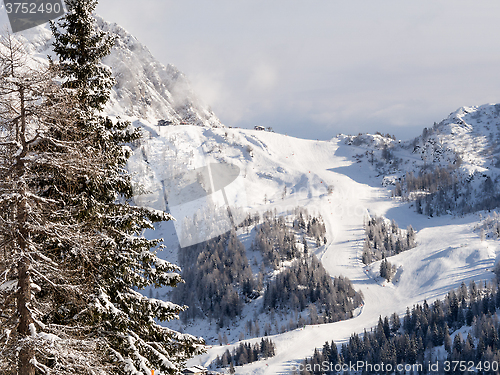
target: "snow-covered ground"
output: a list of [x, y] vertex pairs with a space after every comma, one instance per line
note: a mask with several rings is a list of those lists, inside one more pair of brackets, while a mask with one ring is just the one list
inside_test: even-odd
[[[492, 239], [481, 241], [478, 231], [473, 230], [482, 219], [475, 214], [460, 218], [449, 216], [430, 218], [415, 213], [409, 205], [391, 197], [390, 187], [383, 187], [380, 172], [368, 159], [367, 146], [346, 145], [344, 136], [328, 141], [312, 141], [261, 131], [224, 128], [212, 112], [197, 101], [186, 78], [174, 67], [161, 65], [135, 38], [118, 26], [99, 21], [100, 27], [118, 36], [119, 41], [106, 62], [113, 69], [118, 81], [107, 109], [108, 114], [128, 119], [145, 130], [146, 138], [136, 149], [128, 168], [149, 192], [136, 197], [136, 204], [165, 209], [165, 182], [184, 170], [202, 167], [210, 163], [227, 163], [238, 167], [240, 171], [235, 195], [228, 194], [230, 200], [238, 196], [242, 212], [276, 210], [281, 214], [297, 206], [306, 207], [311, 214], [321, 214], [327, 227], [328, 244], [317, 249], [317, 254], [330, 275], [346, 275], [364, 295], [364, 303], [353, 319], [317, 326], [310, 326], [271, 337], [277, 346], [275, 357], [236, 368], [237, 374], [289, 374], [295, 363], [310, 355], [327, 340], [344, 341], [353, 333], [375, 325], [379, 316], [405, 312], [407, 306], [441, 297], [462, 282], [489, 280], [499, 252], [497, 241]], [[500, 161], [498, 157], [500, 105], [487, 105], [482, 107], [464, 107], [451, 114], [449, 118], [434, 127], [427, 137], [420, 137], [412, 145], [384, 140], [379, 136], [371, 137], [375, 144], [397, 144], [393, 151], [407, 170], [424, 163], [453, 163], [459, 155], [464, 163], [463, 172], [478, 171], [497, 172]], [[363, 220], [373, 214], [395, 220], [403, 228], [410, 224], [416, 229], [418, 246], [391, 258], [390, 262], [398, 268], [394, 281], [389, 284], [378, 277], [378, 262], [366, 267], [360, 261], [364, 237]], [[46, 25], [18, 34], [36, 59], [45, 60], [50, 51], [50, 32]], [[145, 235], [163, 237], [167, 246], [160, 256], [176, 263], [178, 242], [174, 224], [164, 223], [154, 232]], [[228, 336], [232, 345], [210, 347], [207, 353], [191, 360], [190, 364], [208, 364], [225, 350], [235, 345], [241, 325], [234, 327]], [[212, 329], [200, 325], [192, 328], [196, 334], [211, 335]], [[156, 126], [158, 120], [200, 125]], [[6, 14], [0, 4], [0, 24], [6, 24]], [[254, 314], [253, 309], [246, 309], [242, 322]], [[286, 197], [281, 199], [286, 185]]]
[[[262, 212], [271, 209], [285, 213], [287, 209], [299, 206], [306, 207], [310, 213], [321, 214], [327, 227], [328, 244], [319, 248], [316, 253], [331, 276], [342, 275], [349, 277], [357, 290], [364, 294], [364, 304], [353, 319], [329, 324], [305, 327], [271, 337], [278, 347], [276, 357], [235, 368], [238, 374], [283, 374], [291, 372], [295, 363], [313, 354], [314, 348], [322, 346], [325, 341], [341, 342], [355, 332], [360, 332], [375, 325], [379, 318], [396, 312], [403, 315], [407, 306], [440, 298], [463, 282], [488, 280], [493, 277], [492, 270], [499, 250], [496, 240], [481, 241], [479, 233], [473, 229], [481, 219], [479, 215], [470, 215], [463, 218], [448, 216], [430, 218], [415, 213], [414, 208], [391, 197], [391, 187], [382, 187], [381, 179], [366, 158], [359, 164], [354, 156], [364, 150], [354, 146], [349, 146], [335, 137], [330, 141], [310, 141], [268, 132], [237, 129], [213, 129], [191, 126], [162, 127], [143, 147], [146, 151], [148, 163], [144, 162], [143, 151], [135, 153], [141, 156], [133, 160], [135, 171], [141, 165], [150, 171], [146, 174], [151, 188], [159, 179], [167, 178], [168, 163], [176, 163], [184, 168], [192, 168], [208, 162], [231, 162], [242, 170], [247, 202], [245, 210]], [[363, 220], [373, 214], [395, 220], [401, 228], [411, 224], [417, 231], [417, 247], [389, 259], [398, 269], [394, 281], [389, 283], [378, 276], [379, 261], [365, 267], [360, 261], [364, 236]], [[230, 346], [211, 346], [206, 354], [191, 360], [189, 364], [201, 364], [207, 366], [219, 355], [236, 344], [240, 325], [236, 325], [228, 331]], [[203, 325], [185, 328], [187, 332], [213, 335], [213, 330]], [[169, 158], [167, 150], [184, 150]], [[252, 317], [254, 312], [250, 310], [242, 321]], [[288, 191], [286, 198], [281, 199], [285, 185]], [[177, 244], [167, 240], [167, 245], [170, 249]], [[327, 194], [327, 186], [333, 186], [333, 193]], [[191, 153], [191, 149], [205, 151], [199, 154]]]

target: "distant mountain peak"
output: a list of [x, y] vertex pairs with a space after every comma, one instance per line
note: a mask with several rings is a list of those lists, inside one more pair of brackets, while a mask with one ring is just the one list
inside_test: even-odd
[[448, 128], [450, 133], [453, 134], [453, 130], [462, 129], [468, 132], [474, 132], [480, 134], [490, 134], [495, 128], [498, 132], [500, 128], [500, 104], [493, 104], [495, 103], [478, 106], [461, 107], [451, 114], [438, 125], [438, 128], [442, 130]]
[[183, 123], [214, 127], [222, 127], [220, 121], [210, 109], [202, 104], [191, 88], [189, 81], [184, 74], [171, 64], [164, 65], [154, 58], [149, 49], [119, 25], [106, 22], [101, 17], [96, 17], [100, 28], [118, 37], [110, 55], [105, 58], [104, 63], [111, 67], [117, 81], [108, 110], [109, 114], [116, 115], [122, 114], [147, 120], [153, 123], [159, 120], [165, 120], [176, 124]]
[[480, 168], [487, 168], [492, 164], [497, 165], [500, 148], [500, 104], [484, 104], [486, 105], [461, 107], [439, 123], [435, 123], [433, 127], [424, 129], [422, 135], [413, 140], [414, 152], [421, 155], [422, 159], [428, 162], [455, 162], [458, 155], [471, 167], [471, 171]]
[[[110, 67], [117, 82], [111, 93], [111, 98], [105, 109], [107, 115], [125, 117], [136, 117], [155, 125], [160, 119], [173, 124], [187, 124], [212, 127], [223, 127], [220, 121], [210, 108], [202, 103], [192, 89], [189, 81], [184, 74], [171, 64], [164, 65], [153, 56], [147, 47], [142, 44], [132, 35], [119, 25], [105, 21], [100, 16], [95, 16], [99, 28], [117, 37], [115, 45], [110, 54], [102, 62]], [[52, 35], [49, 26], [45, 24], [13, 35], [24, 43], [28, 51], [35, 59], [46, 60], [48, 54], [55, 58], [52, 48]]]

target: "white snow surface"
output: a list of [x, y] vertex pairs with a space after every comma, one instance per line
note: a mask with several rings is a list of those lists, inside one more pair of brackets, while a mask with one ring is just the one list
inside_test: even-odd
[[500, 104], [487, 104], [480, 106], [461, 107], [431, 129], [427, 138], [419, 137], [415, 153], [420, 155], [423, 160], [429, 163], [442, 163], [453, 162], [455, 154], [459, 155], [471, 171], [476, 170], [484, 171], [498, 163], [500, 135]]
[[[382, 178], [366, 158], [354, 157], [366, 152], [367, 146], [345, 145], [345, 136], [326, 141], [303, 140], [270, 132], [224, 128], [214, 114], [195, 97], [185, 76], [172, 66], [162, 66], [142, 44], [120, 27], [98, 19], [100, 27], [120, 37], [106, 63], [111, 67], [118, 82], [107, 110], [110, 115], [129, 119], [146, 130], [149, 135], [134, 151], [129, 167], [136, 181], [142, 183], [149, 192], [136, 197], [136, 203], [159, 209], [166, 209], [162, 191], [162, 181], [185, 169], [193, 169], [210, 163], [228, 162], [240, 167], [246, 202], [242, 210], [262, 212], [274, 208], [281, 214], [297, 206], [305, 206], [311, 214], [321, 214], [326, 224], [328, 243], [316, 250], [317, 255], [330, 275], [346, 275], [364, 296], [364, 303], [353, 319], [299, 329], [270, 337], [277, 345], [276, 356], [237, 368], [237, 374], [290, 374], [293, 366], [328, 341], [343, 342], [352, 334], [375, 325], [379, 317], [396, 312], [403, 315], [407, 306], [440, 298], [463, 282], [489, 280], [493, 278], [492, 269], [499, 255], [498, 241], [491, 239], [482, 241], [474, 230], [482, 220], [478, 214], [461, 217], [446, 216], [431, 218], [416, 214], [411, 206], [390, 197], [390, 186], [382, 187]], [[453, 162], [458, 153], [464, 161], [463, 171], [495, 170], [498, 161], [497, 142], [500, 132], [500, 105], [491, 104], [479, 107], [463, 107], [435, 127], [430, 136], [417, 138], [414, 150], [406, 143], [384, 140], [378, 136], [370, 136], [375, 144], [398, 144], [395, 154], [413, 164]], [[396, 220], [402, 229], [411, 224], [417, 231], [417, 247], [389, 259], [399, 269], [393, 282], [388, 283], [377, 277], [379, 264], [363, 265], [360, 259], [364, 237], [363, 220], [373, 214]], [[15, 35], [23, 40], [34, 57], [44, 62], [50, 53], [51, 34], [47, 26], [41, 26]], [[167, 247], [160, 256], [170, 261], [177, 262], [177, 240], [172, 223], [163, 223], [153, 232], [145, 233], [149, 237], [164, 237]], [[209, 347], [207, 353], [191, 360], [188, 365], [208, 365], [219, 355], [235, 346], [242, 324], [230, 328], [227, 332], [231, 345]], [[185, 327], [186, 332], [198, 335], [213, 334], [204, 320], [196, 326]], [[177, 124], [184, 122], [192, 125], [157, 127], [157, 120], [167, 120]], [[250, 319], [253, 311], [247, 309], [242, 321]], [[0, 22], [5, 22], [4, 8], [0, 5]], [[281, 197], [285, 185], [289, 193], [283, 201]], [[328, 194], [325, 188], [333, 185], [333, 193]], [[1, 289], [14, 287], [5, 283]]]
[[[281, 214], [296, 206], [306, 207], [311, 214], [321, 214], [327, 227], [328, 243], [315, 251], [331, 276], [343, 275], [350, 278], [356, 289], [364, 294], [364, 303], [352, 319], [329, 324], [310, 326], [270, 337], [277, 345], [276, 357], [235, 368], [238, 374], [291, 374], [294, 364], [313, 354], [314, 348], [323, 346], [324, 342], [334, 340], [338, 343], [349, 338], [351, 334], [376, 325], [378, 319], [396, 312], [403, 315], [407, 306], [444, 297], [451, 289], [459, 287], [462, 282], [490, 280], [499, 249], [496, 240], [481, 241], [474, 229], [481, 220], [479, 213], [460, 218], [449, 216], [430, 218], [415, 213], [413, 207], [391, 197], [390, 187], [382, 187], [382, 178], [366, 158], [361, 163], [354, 157], [365, 149], [347, 145], [340, 139], [325, 141], [305, 140], [268, 132], [237, 129], [218, 129], [190, 126], [162, 127], [151, 139], [137, 149], [131, 163], [131, 170], [137, 172], [136, 177], [150, 189], [158, 192], [139, 197], [138, 203], [160, 208], [165, 207], [159, 192], [159, 181], [168, 177], [171, 170], [178, 168], [195, 168], [205, 162], [230, 162], [238, 166], [242, 172], [247, 202], [246, 210], [262, 212], [274, 208]], [[388, 283], [378, 277], [379, 261], [365, 267], [361, 261], [362, 246], [364, 238], [363, 220], [371, 215], [382, 215], [395, 220], [402, 229], [411, 224], [417, 231], [417, 247], [389, 259], [399, 269], [392, 282]], [[244, 330], [244, 322], [253, 317], [253, 309], [246, 309], [241, 321], [223, 331], [229, 338], [230, 346], [210, 346], [207, 353], [190, 361], [189, 365], [201, 364], [207, 366], [227, 349], [236, 346], [239, 333]], [[184, 328], [186, 332], [207, 337], [214, 336], [214, 329], [208, 325], [208, 321], [199, 321]], [[172, 227], [167, 238], [165, 227], [159, 229], [167, 244], [166, 258], [175, 261], [175, 236]], [[283, 201], [281, 195], [285, 185], [290, 193]], [[199, 154], [189, 152], [201, 148], [206, 152]], [[325, 188], [333, 185], [333, 193], [328, 194]], [[259, 322], [261, 328], [265, 324], [264, 320]], [[146, 122], [144, 127], [153, 129]], [[259, 338], [248, 340], [255, 343]]]

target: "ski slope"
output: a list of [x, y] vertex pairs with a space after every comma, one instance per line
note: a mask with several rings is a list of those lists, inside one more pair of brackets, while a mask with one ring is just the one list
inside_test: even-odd
[[[213, 113], [195, 99], [186, 78], [172, 66], [163, 67], [136, 39], [121, 28], [99, 19], [99, 27], [119, 37], [119, 41], [105, 63], [112, 67], [118, 81], [107, 109], [108, 114], [126, 119], [145, 130], [146, 138], [135, 150], [128, 166], [136, 182], [140, 182], [149, 192], [136, 196], [136, 204], [165, 209], [162, 183], [180, 170], [196, 168], [211, 163], [231, 162], [240, 169], [245, 199], [243, 210], [264, 212], [273, 208], [282, 213], [297, 206], [306, 207], [311, 214], [321, 214], [327, 227], [328, 244], [317, 249], [317, 255], [330, 275], [346, 275], [364, 296], [364, 303], [353, 319], [299, 329], [271, 337], [277, 346], [276, 357], [235, 368], [238, 374], [290, 374], [295, 364], [311, 354], [326, 341], [342, 342], [355, 332], [360, 332], [375, 325], [379, 317], [396, 312], [403, 315], [407, 306], [442, 297], [462, 282], [490, 280], [493, 276], [491, 271], [498, 257], [499, 250], [496, 240], [481, 241], [473, 229], [481, 220], [478, 214], [459, 218], [448, 216], [432, 218], [416, 214], [408, 204], [390, 198], [390, 188], [382, 188], [381, 179], [365, 157], [359, 164], [355, 155], [365, 153], [366, 148], [345, 145], [340, 138], [324, 141], [304, 140], [270, 132], [224, 128]], [[439, 162], [448, 163], [459, 154], [473, 171], [500, 166], [496, 149], [500, 126], [499, 118], [500, 106], [461, 108], [439, 125], [429, 137], [419, 141], [420, 155], [399, 148], [396, 154], [414, 162], [421, 162], [421, 154], [431, 163], [439, 156]], [[378, 276], [378, 262], [366, 267], [360, 261], [364, 237], [363, 220], [373, 214], [395, 220], [403, 228], [410, 224], [417, 230], [417, 247], [389, 259], [399, 269], [392, 283], [383, 282]], [[51, 34], [46, 25], [18, 34], [20, 39], [36, 60], [45, 61], [50, 51]], [[164, 237], [167, 247], [161, 256], [176, 263], [178, 243], [172, 223], [162, 223], [155, 232], [145, 233], [149, 237]], [[211, 347], [206, 354], [193, 359], [188, 363], [208, 366], [216, 357], [236, 345], [237, 329], [229, 334], [232, 345]], [[161, 119], [179, 123], [186, 122], [205, 126], [178, 126], [158, 127], [155, 122]], [[0, 4], [0, 25], [6, 26], [7, 19], [4, 7]], [[196, 332], [210, 332], [202, 326], [196, 327]], [[328, 195], [327, 186], [333, 186], [333, 192]], [[287, 196], [281, 199], [286, 185]], [[254, 311], [246, 311], [249, 318]], [[248, 340], [256, 343], [259, 338]]]
[[[164, 129], [159, 138], [197, 134], [207, 148], [214, 144], [222, 145], [214, 160], [230, 160], [247, 172], [245, 182], [249, 210], [263, 211], [276, 208], [278, 212], [286, 212], [287, 207], [304, 206], [312, 213], [321, 214], [327, 227], [328, 245], [319, 249], [317, 254], [330, 275], [346, 275], [364, 296], [364, 304], [355, 318], [330, 324], [311, 326], [271, 337], [277, 346], [276, 357], [235, 368], [238, 374], [287, 374], [292, 372], [294, 364], [313, 354], [314, 348], [322, 346], [325, 341], [343, 342], [354, 332], [361, 332], [374, 326], [379, 318], [393, 313], [404, 314], [407, 306], [444, 297], [448, 291], [464, 282], [490, 280], [493, 276], [492, 270], [499, 250], [495, 240], [481, 241], [472, 228], [481, 220], [478, 214], [456, 219], [450, 216], [434, 218], [416, 214], [408, 205], [390, 197], [390, 189], [381, 187], [381, 179], [367, 162], [356, 163], [353, 156], [360, 151], [354, 146], [347, 146], [335, 139], [328, 141], [305, 140], [267, 132], [236, 129], [212, 129], [189, 127]], [[399, 268], [393, 282], [387, 283], [378, 277], [379, 261], [365, 267], [360, 260], [364, 235], [363, 222], [366, 217], [374, 214], [396, 220], [401, 228], [411, 224], [417, 231], [417, 247], [390, 258], [390, 262]], [[206, 354], [193, 359], [188, 363], [207, 366], [219, 355], [236, 344], [234, 339], [231, 346], [212, 346]], [[247, 157], [244, 149], [251, 145], [253, 157]], [[285, 184], [290, 194], [283, 200], [281, 196]], [[327, 195], [326, 188], [333, 184], [333, 193]], [[232, 133], [237, 141], [223, 141], [231, 138]], [[257, 342], [258, 338], [247, 341]]]

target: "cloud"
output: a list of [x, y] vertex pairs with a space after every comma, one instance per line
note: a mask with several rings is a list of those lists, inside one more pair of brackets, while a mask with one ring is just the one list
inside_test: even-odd
[[390, 0], [371, 2], [352, 2], [277, 0], [272, 2], [243, 0], [236, 2], [228, 0], [203, 1], [199, 0], [172, 1], [164, 0], [145, 0], [139, 4], [128, 0], [109, 0], [100, 4], [98, 9], [109, 21], [116, 21], [140, 38], [163, 63], [173, 63], [188, 76], [198, 94], [227, 125], [238, 126], [266, 125], [283, 132], [302, 134], [301, 128], [307, 123], [307, 134], [325, 135], [330, 132], [365, 131], [399, 132], [404, 137], [419, 134], [422, 128], [440, 120], [458, 107], [499, 101], [500, 73], [500, 51], [496, 37], [500, 32], [497, 16], [500, 12], [500, 3], [494, 2], [478, 4], [463, 0], [446, 0], [438, 2], [412, 3]]
[[273, 65], [268, 63], [262, 62], [258, 62], [253, 68], [250, 76], [248, 82], [247, 89], [255, 91], [258, 93], [272, 89], [276, 86], [277, 80], [277, 72]]

